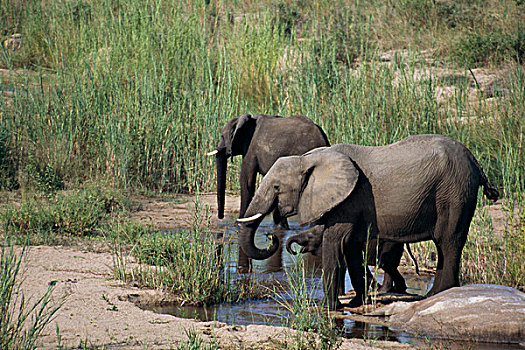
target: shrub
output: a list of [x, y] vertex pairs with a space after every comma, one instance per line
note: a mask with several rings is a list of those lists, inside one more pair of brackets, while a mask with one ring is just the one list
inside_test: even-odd
[[27, 241], [32, 244], [61, 242], [70, 238], [79, 237], [88, 237], [102, 234], [105, 222], [111, 212], [122, 209], [119, 199], [110, 191], [93, 188], [87, 188], [66, 193], [62, 192], [52, 197], [43, 198], [35, 196], [25, 199], [21, 205], [10, 205], [0, 216], [5, 235], [15, 238], [20, 242]]
[[484, 33], [469, 33], [458, 41], [452, 48], [450, 56], [458, 61], [459, 63], [471, 68], [492, 63], [499, 63], [507, 59], [512, 59], [518, 62], [522, 62], [525, 58], [525, 30], [519, 27], [517, 30], [507, 33], [500, 31], [495, 31]]

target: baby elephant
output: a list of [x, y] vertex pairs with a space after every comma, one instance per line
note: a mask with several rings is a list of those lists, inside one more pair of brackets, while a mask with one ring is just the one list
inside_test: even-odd
[[[366, 244], [363, 245], [363, 253], [367, 258], [367, 265], [375, 266], [377, 261], [379, 267], [383, 269], [384, 275], [383, 284], [379, 287], [378, 292], [383, 293], [387, 293], [391, 292], [405, 294], [407, 287], [404, 279], [397, 269], [403, 254], [403, 243], [388, 241], [380, 241], [379, 247], [377, 247], [377, 239], [373, 238], [368, 243], [368, 248], [366, 251]], [[298, 252], [292, 250], [292, 244], [295, 243], [301, 246], [299, 253], [310, 253], [314, 255], [319, 255], [322, 242], [324, 229], [324, 225], [316, 225], [300, 233], [289, 238], [286, 245], [287, 251], [295, 256]], [[372, 274], [368, 271], [368, 284], [377, 283], [372, 279]], [[419, 274], [417, 263], [414, 257], [410, 255], [416, 266], [416, 270]], [[376, 252], [380, 253], [378, 259]]]

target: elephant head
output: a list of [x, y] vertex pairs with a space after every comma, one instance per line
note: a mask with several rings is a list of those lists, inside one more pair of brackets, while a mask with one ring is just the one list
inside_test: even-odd
[[263, 179], [243, 218], [237, 220], [241, 223], [239, 241], [242, 248], [249, 257], [260, 260], [268, 258], [277, 251], [279, 243], [275, 237], [271, 237], [272, 243], [269, 249], [265, 250], [256, 247], [254, 241], [255, 233], [263, 217], [277, 207], [283, 218], [298, 214], [299, 225], [310, 224], [320, 219], [328, 212], [347, 198], [353, 191], [356, 186], [359, 176], [359, 172], [353, 162], [348, 156], [330, 149], [323, 149], [310, 152], [302, 156], [283, 157], [278, 160]]
[[209, 156], [216, 155], [217, 184], [218, 219], [222, 219], [224, 215], [225, 191], [226, 183], [227, 161], [229, 157], [240, 155], [245, 155], [249, 147], [254, 132], [256, 127], [256, 118], [248, 114], [245, 114], [240, 117], [231, 119], [223, 128], [220, 140], [217, 148], [213, 151], [208, 153]]

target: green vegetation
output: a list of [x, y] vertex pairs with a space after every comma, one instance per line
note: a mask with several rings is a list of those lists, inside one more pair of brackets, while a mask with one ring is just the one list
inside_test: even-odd
[[190, 329], [185, 331], [188, 338], [186, 342], [181, 343], [176, 349], [179, 350], [217, 350], [221, 347], [214, 341], [209, 344], [205, 343], [196, 331]]
[[[481, 0], [464, 2], [419, 0], [388, 2], [331, 1], [307, 2], [264, 1], [254, 3], [153, 1], [148, 2], [80, 1], [32, 1], [6, 0], [0, 7], [0, 36], [3, 42], [16, 33], [22, 33], [20, 49], [1, 47], [0, 66], [12, 70], [0, 78], [0, 168], [10, 170], [2, 173], [0, 184], [8, 189], [23, 185], [24, 174], [41, 189], [57, 189], [88, 180], [106, 180], [120, 187], [165, 191], [210, 190], [214, 185], [213, 161], [203, 155], [216, 144], [220, 127], [230, 118], [245, 113], [305, 114], [322, 125], [331, 141], [381, 145], [415, 133], [443, 133], [463, 141], [475, 152], [493, 180], [508, 192], [522, 191], [524, 181], [509, 174], [509, 169], [523, 169], [525, 165], [519, 134], [523, 134], [523, 69], [518, 62], [523, 62], [524, 6], [516, 1]], [[510, 63], [496, 102], [468, 101], [468, 90], [473, 80], [468, 70], [458, 70], [470, 83], [455, 86], [456, 92], [444, 101], [436, 101], [438, 68], [430, 62], [455, 62], [470, 69], [485, 64]], [[397, 50], [385, 64], [384, 51]], [[513, 154], [512, 163], [507, 162], [507, 154]], [[429, 72], [422, 72], [426, 61]]]
[[[502, 209], [504, 214], [503, 233], [497, 234], [487, 208], [483, 208], [475, 219], [470, 231], [463, 255], [462, 266], [462, 279], [464, 283], [491, 283], [505, 285], [525, 291], [525, 266], [522, 258], [525, 247], [525, 210], [504, 202]], [[524, 201], [519, 202], [522, 206]]]
[[[114, 273], [115, 277], [144, 286], [160, 289], [174, 294], [181, 302], [198, 305], [265, 297], [274, 291], [255, 281], [250, 275], [235, 279], [231, 271], [231, 256], [230, 245], [224, 245], [218, 242], [215, 236], [209, 229], [210, 214], [207, 208], [202, 208], [198, 200], [195, 203], [194, 220], [190, 228], [178, 230], [174, 232], [159, 232], [155, 230], [150, 230], [141, 235], [128, 235], [132, 239], [122, 242], [122, 234], [113, 234]], [[130, 264], [128, 260], [130, 255], [134, 257], [139, 264]], [[121, 229], [116, 231], [129, 232], [127, 228]]]
[[281, 304], [284, 308], [290, 312], [290, 316], [287, 320], [286, 326], [293, 328], [298, 331], [292, 336], [289, 344], [283, 344], [285, 348], [300, 349], [337, 349], [340, 344], [339, 332], [335, 326], [334, 319], [329, 315], [328, 310], [325, 306], [324, 301], [316, 302], [317, 297], [313, 291], [314, 289], [322, 289], [322, 286], [311, 285], [308, 281], [314, 281], [315, 272], [305, 264], [305, 260], [300, 255], [295, 264], [290, 267], [285, 269], [287, 281], [287, 291], [278, 297], [276, 297], [276, 301]]
[[27, 243], [32, 244], [50, 244], [63, 243], [77, 238], [87, 238], [104, 235], [107, 230], [107, 223], [112, 212], [122, 210], [122, 200], [114, 191], [97, 188], [92, 186], [66, 192], [61, 192], [47, 196], [28, 195], [23, 200], [21, 204], [11, 203], [4, 207], [0, 214], [0, 220], [2, 224], [4, 235], [12, 238], [19, 244]]
[[44, 329], [53, 319], [55, 314], [62, 304], [51, 301], [51, 295], [54, 289], [54, 283], [50, 283], [46, 292], [39, 298], [35, 300], [30, 300], [26, 299], [19, 287], [21, 276], [20, 266], [25, 253], [25, 248], [17, 252], [11, 245], [4, 241], [0, 253], [0, 349], [14, 349], [19, 350], [36, 348], [38, 338]]

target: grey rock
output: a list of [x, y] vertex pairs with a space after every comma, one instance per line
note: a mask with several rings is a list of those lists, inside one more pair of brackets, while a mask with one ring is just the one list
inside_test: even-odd
[[509, 287], [485, 284], [475, 284], [461, 287], [451, 288], [434, 296], [417, 302], [400, 304], [396, 303], [375, 311], [375, 315], [390, 315], [389, 321], [392, 325], [391, 329], [440, 338], [501, 343], [523, 343], [525, 339], [525, 293]]

